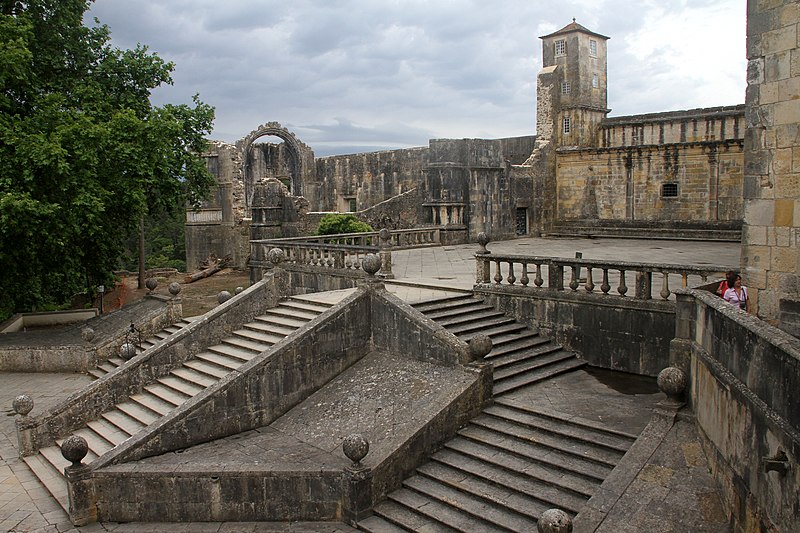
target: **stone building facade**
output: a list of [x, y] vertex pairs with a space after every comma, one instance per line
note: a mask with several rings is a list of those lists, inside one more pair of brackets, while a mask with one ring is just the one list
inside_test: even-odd
[[[574, 22], [542, 38], [543, 67], [537, 78], [537, 135], [503, 139], [432, 139], [426, 147], [315, 158], [312, 151], [290, 132], [274, 122], [258, 128], [234, 146], [215, 142], [207, 155], [221, 188], [215, 198], [199, 212], [187, 214], [187, 262], [190, 269], [210, 253], [234, 256], [236, 265], [245, 266], [254, 183], [272, 177], [285, 185], [284, 195], [304, 198], [286, 202], [303, 206], [297, 220], [285, 225], [287, 236], [308, 231], [321, 212], [353, 212], [379, 227], [444, 226], [473, 240], [482, 231], [497, 239], [544, 234], [688, 237], [738, 240], [742, 232], [745, 116], [744, 105], [609, 118], [607, 104], [607, 38]], [[408, 208], [408, 202], [388, 202], [409, 194], [417, 195], [416, 210]], [[258, 142], [264, 136], [278, 137], [278, 144]], [[370, 210], [381, 203], [380, 217]], [[403, 212], [393, 212], [391, 207], [404, 205]]]

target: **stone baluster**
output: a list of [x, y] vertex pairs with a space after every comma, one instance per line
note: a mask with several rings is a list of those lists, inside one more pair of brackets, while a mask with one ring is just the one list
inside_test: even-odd
[[652, 273], [647, 271], [639, 271], [636, 275], [635, 297], [638, 299], [644, 299], [648, 300], [651, 299]]
[[501, 268], [501, 264], [500, 260], [496, 260], [495, 263], [496, 268], [495, 273], [494, 280], [496, 284], [501, 284], [503, 279]]
[[669, 275], [667, 271], [662, 271], [662, 288], [660, 292], [661, 297], [665, 300], [667, 300], [671, 293], [669, 286]]
[[585, 286], [585, 290], [589, 293], [593, 292], [594, 286], [592, 275], [592, 270], [593, 270], [591, 266], [587, 267], [587, 278]]
[[390, 231], [383, 227], [379, 232], [378, 236], [379, 240], [379, 254], [381, 261], [381, 267], [378, 276], [385, 278], [393, 278], [392, 265], [392, 256], [390, 240], [391, 236]]
[[628, 290], [628, 288], [626, 284], [625, 274], [626, 274], [625, 270], [620, 270], [620, 281], [619, 285], [617, 289], [618, 293], [622, 296], [625, 296]]
[[507, 280], [510, 285], [512, 285], [515, 283], [516, 279], [514, 272], [513, 260], [508, 262], [509, 268], [508, 270], [509, 274]]
[[569, 286], [572, 291], [576, 291], [579, 285], [578, 275], [579, 266], [575, 265], [571, 265], [571, 280]]
[[542, 286], [544, 281], [542, 275], [541, 267], [541, 263], [536, 263], [536, 272], [534, 282], [537, 288]]
[[520, 281], [521, 285], [525, 287], [529, 284], [528, 269], [527, 270], [528, 265], [527, 262], [523, 262], [522, 265], [522, 275], [520, 279]]
[[610, 287], [608, 273], [608, 268], [603, 268], [603, 276], [600, 288], [603, 293], [604, 294], [608, 294], [610, 290]]

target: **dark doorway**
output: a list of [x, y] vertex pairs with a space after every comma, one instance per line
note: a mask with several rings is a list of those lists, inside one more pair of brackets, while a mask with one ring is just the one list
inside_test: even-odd
[[527, 208], [516, 208], [516, 235], [528, 235], [528, 223]]

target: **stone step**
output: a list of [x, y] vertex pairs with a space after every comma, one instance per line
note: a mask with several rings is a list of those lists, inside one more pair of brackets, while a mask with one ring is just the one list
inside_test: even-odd
[[450, 451], [460, 457], [460, 463], [465, 469], [472, 459], [486, 468], [505, 472], [514, 478], [522, 478], [514, 483], [519, 487], [525, 487], [527, 483], [542, 483], [553, 487], [559, 491], [558, 502], [566, 509], [572, 509], [578, 502], [588, 500], [600, 484], [600, 480], [595, 477], [588, 477], [567, 471], [559, 464], [547, 462], [546, 455], [542, 461], [534, 460], [529, 456], [522, 456], [514, 452], [483, 441], [458, 436], [445, 444], [444, 449], [437, 453]]
[[52, 467], [53, 471], [58, 473], [59, 476], [64, 477], [64, 469], [72, 463], [63, 457], [60, 446], [64, 439], [60, 439], [57, 445], [50, 446], [40, 449], [39, 453], [44, 460]]
[[231, 369], [200, 359], [192, 359], [184, 363], [184, 367], [193, 369], [198, 372], [215, 379], [217, 381], [229, 373]]
[[579, 360], [573, 356], [571, 356], [556, 363], [547, 365], [547, 366], [510, 377], [499, 382], [495, 382], [493, 386], [493, 395], [497, 396], [546, 379], [565, 373], [579, 369], [587, 364], [583, 361]]
[[102, 418], [112, 424], [127, 435], [132, 436], [147, 426], [143, 423], [116, 407], [116, 408], [102, 414]]
[[69, 507], [67, 482], [63, 474], [54, 468], [52, 464], [45, 459], [41, 454], [35, 454], [21, 458], [63, 509], [67, 512]]
[[270, 315], [295, 320], [308, 322], [317, 317], [320, 313], [313, 311], [287, 305], [282, 301], [277, 307], [270, 309], [266, 312]]
[[472, 423], [458, 431], [458, 435], [467, 440], [509, 453], [524, 460], [536, 462], [550, 469], [554, 468], [595, 483], [600, 484], [611, 471], [610, 467], [563, 452], [559, 449], [541, 446], [536, 443], [518, 439], [512, 434], [497, 431], [492, 428]]
[[250, 350], [246, 350], [235, 346], [223, 343], [208, 347], [206, 351], [216, 353], [234, 360], [238, 360], [239, 364], [235, 368], [248, 361], [257, 355], [256, 353]]
[[540, 369], [567, 359], [576, 359], [573, 353], [568, 352], [557, 345], [546, 345], [544, 349], [527, 352], [523, 352], [524, 357], [508, 364], [502, 365], [495, 369], [493, 376], [495, 383], [499, 383], [508, 378]]
[[495, 310], [494, 307], [479, 300], [471, 299], [468, 303], [461, 305], [444, 309], [431, 311], [424, 313], [428, 318], [435, 320], [443, 319], [460, 316], [476, 312], [481, 312]]
[[137, 348], [137, 353], [140, 353], [150, 348], [156, 344], [157, 344], [157, 339], [145, 339], [147, 340], [143, 340], [140, 344], [136, 346]]
[[256, 321], [280, 326], [291, 329], [292, 331], [301, 327], [309, 321], [282, 315], [270, 309], [265, 312], [265, 314], [255, 317]]
[[107, 420], [101, 417], [97, 419], [87, 422], [86, 426], [109, 443], [111, 443], [113, 447], [123, 442], [131, 436]]
[[184, 366], [171, 370], [170, 374], [178, 377], [195, 385], [204, 389], [217, 383], [218, 379], [193, 369], [193, 368], [183, 365]]
[[520, 331], [501, 335], [496, 335], [492, 338], [493, 348], [491, 354], [496, 357], [508, 354], [512, 354], [518, 351], [527, 349], [547, 343], [552, 342], [549, 338], [541, 336], [538, 332], [529, 328], [526, 328]]
[[242, 329], [237, 330], [232, 333], [238, 336], [267, 346], [271, 346], [284, 339], [291, 331], [287, 332], [283, 331], [274, 331], [262, 323], [263, 324], [245, 324]]
[[581, 419], [577, 417], [569, 417], [553, 411], [537, 410], [524, 406], [517, 405], [500, 399], [494, 405], [484, 410], [485, 413], [498, 415], [523, 425], [534, 425], [565, 437], [588, 441], [598, 446], [605, 447], [625, 454], [637, 437], [634, 435], [610, 429], [590, 421]]
[[482, 300], [476, 298], [471, 294], [466, 294], [462, 295], [452, 296], [413, 304], [413, 307], [424, 314], [431, 312], [436, 312], [447, 309], [454, 309], [465, 305], [469, 305], [475, 302], [482, 302]]
[[313, 302], [308, 300], [304, 300], [296, 296], [292, 296], [287, 299], [282, 301], [281, 304], [286, 307], [299, 309], [301, 310], [314, 312], [318, 315], [321, 314], [331, 308], [334, 304], [330, 304], [321, 302]]
[[535, 530], [535, 520], [526, 520], [512, 512], [509, 508], [500, 506], [498, 502], [486, 497], [474, 495], [468, 492], [450, 487], [431, 478], [419, 475], [415, 475], [403, 481], [403, 487], [410, 489], [431, 500], [457, 510], [463, 515], [467, 515], [475, 520], [475, 527], [480, 531], [509, 531], [514, 532], [531, 530], [531, 521]]
[[501, 325], [489, 326], [482, 330], [479, 327], [478, 329], [460, 333], [455, 333], [457, 337], [466, 342], [468, 342], [475, 334], [484, 334], [493, 339], [498, 335], [519, 334], [528, 328], [524, 325], [509, 319], [511, 321]]
[[[362, 521], [357, 525], [362, 529], [376, 533], [382, 532], [405, 531], [421, 531], [433, 533], [451, 533], [455, 530], [440, 523], [433, 518], [420, 514], [400, 503], [387, 499], [374, 506], [373, 510], [375, 514], [363, 522], [367, 526], [362, 528]], [[390, 526], [384, 528], [384, 523]]]
[[413, 511], [456, 531], [466, 531], [486, 533], [493, 532], [503, 532], [507, 530], [492, 525], [478, 518], [465, 513], [452, 506], [427, 497], [415, 491], [405, 488], [401, 488], [387, 495], [389, 499]]
[[459, 337], [470, 334], [482, 333], [491, 336], [490, 331], [494, 331], [506, 327], [511, 327], [512, 329], [524, 329], [524, 326], [516, 322], [514, 319], [502, 314], [498, 316], [482, 320], [473, 321], [448, 327], [445, 328], [455, 335]]
[[182, 393], [189, 397], [193, 397], [203, 391], [205, 388], [174, 375], [169, 375], [158, 378], [156, 381], [161, 384], [174, 390]]
[[[273, 343], [259, 341], [261, 340], [254, 339], [245, 335], [239, 335], [236, 331], [233, 335], [222, 340], [222, 343], [231, 345], [240, 348], [254, 352], [254, 354], [259, 354], [268, 349]], [[240, 332], [244, 330], [236, 330]]]
[[226, 373], [239, 367], [246, 361], [237, 358], [233, 358], [224, 354], [205, 351], [197, 354], [194, 360], [203, 362], [210, 365], [214, 365], [222, 369], [226, 369]]
[[[524, 531], [531, 527], [536, 528], [536, 519], [545, 511], [553, 506], [552, 502], [543, 501], [506, 484], [502, 478], [500, 482], [482, 474], [483, 468], [476, 468], [477, 472], [472, 472], [434, 459], [416, 469], [418, 475], [433, 480], [437, 483], [475, 499], [480, 507], [488, 503], [491, 510], [505, 510], [495, 522], [504, 527], [512, 528], [516, 531]], [[546, 489], [540, 485], [539, 490]]]
[[494, 321], [503, 319], [510, 320], [514, 320], [490, 306], [488, 306], [482, 310], [463, 314], [443, 316], [434, 320], [446, 328], [452, 330], [468, 325], [478, 323], [491, 323]]
[[596, 447], [586, 442], [563, 439], [539, 428], [521, 425], [509, 420], [484, 413], [472, 420], [470, 424], [486, 429], [500, 433], [517, 441], [556, 451], [567, 456], [571, 456], [606, 467], [611, 470], [624, 454]]
[[520, 473], [509, 472], [485, 462], [463, 455], [449, 449], [444, 449], [436, 453], [430, 462], [420, 467], [417, 472], [447, 480], [456, 487], [474, 483], [476, 490], [487, 491], [491, 494], [516, 495], [500, 505], [508, 505], [521, 513], [537, 517], [544, 511], [551, 508], [560, 508], [574, 515], [578, 512], [588, 499], [566, 491], [559, 491], [559, 484], [551, 484]]
[[159, 382], [155, 382], [145, 386], [144, 390], [148, 392], [174, 407], [180, 406], [192, 396], [190, 396]]
[[131, 400], [132, 401], [123, 402], [117, 405], [116, 408], [133, 418], [145, 426], [147, 426], [158, 420], [161, 416], [161, 414], [135, 401]]
[[270, 335], [276, 336], [278, 338], [274, 342], [281, 340], [298, 329], [297, 327], [282, 325], [278, 323], [262, 320], [257, 316], [256, 321], [243, 325], [243, 329], [250, 330]]
[[357, 523], [359, 530], [371, 533], [405, 533], [410, 530], [404, 527], [400, 527], [377, 515], [373, 515]]
[[495, 376], [502, 371], [512, 374], [517, 373], [513, 371], [516, 365], [523, 364], [531, 359], [544, 357], [562, 350], [561, 346], [552, 342], [547, 339], [542, 339], [542, 343], [532, 344], [526, 349], [521, 349], [496, 355], [493, 349], [485, 359], [493, 364], [494, 372]]
[[152, 411], [160, 416], [163, 416], [171, 412], [176, 406], [176, 404], [162, 398], [158, 395], [151, 392], [146, 388], [141, 392], [130, 396], [131, 401], [135, 402], [144, 408]]

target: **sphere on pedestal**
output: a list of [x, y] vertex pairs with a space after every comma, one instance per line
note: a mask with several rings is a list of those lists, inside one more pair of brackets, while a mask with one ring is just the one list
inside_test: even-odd
[[278, 265], [285, 260], [285, 255], [282, 249], [278, 248], [273, 248], [268, 251], [267, 256], [268, 261], [274, 265]]
[[168, 291], [174, 296], [176, 296], [180, 293], [182, 288], [179, 282], [171, 282], [168, 287]]
[[381, 264], [381, 259], [378, 255], [374, 254], [367, 254], [364, 258], [362, 262], [362, 267], [364, 271], [370, 275], [374, 275], [380, 270]]
[[537, 525], [538, 533], [571, 533], [573, 529], [572, 519], [563, 511], [559, 509], [550, 509], [543, 512], [540, 516]]
[[120, 348], [120, 357], [126, 361], [130, 359], [136, 355], [136, 346], [131, 343], [127, 342], [122, 344]]
[[88, 443], [84, 438], [76, 435], [73, 435], [64, 440], [61, 446], [61, 452], [63, 457], [71, 462], [73, 466], [78, 466], [81, 462], [88, 452]]
[[473, 336], [468, 343], [471, 356], [473, 361], [483, 359], [491, 351], [493, 344], [491, 338], [487, 335], [479, 333]]
[[667, 367], [659, 373], [657, 380], [657, 384], [660, 390], [666, 394], [671, 399], [677, 401], [681, 401], [688, 382], [686, 374], [680, 369], [676, 367]]
[[232, 298], [232, 294], [228, 291], [227, 290], [223, 290], [218, 293], [217, 298], [218, 303], [221, 304], [231, 299]]
[[158, 282], [156, 278], [152, 278], [145, 279], [145, 285], [147, 289], [151, 292], [155, 290], [158, 286]]
[[344, 440], [342, 445], [345, 456], [353, 462], [355, 466], [360, 466], [360, 461], [368, 454], [369, 448], [369, 443], [361, 434], [349, 434]]
[[34, 406], [34, 402], [30, 396], [26, 394], [23, 394], [16, 397], [12, 402], [12, 406], [15, 413], [22, 416], [27, 416], [32, 410]]

